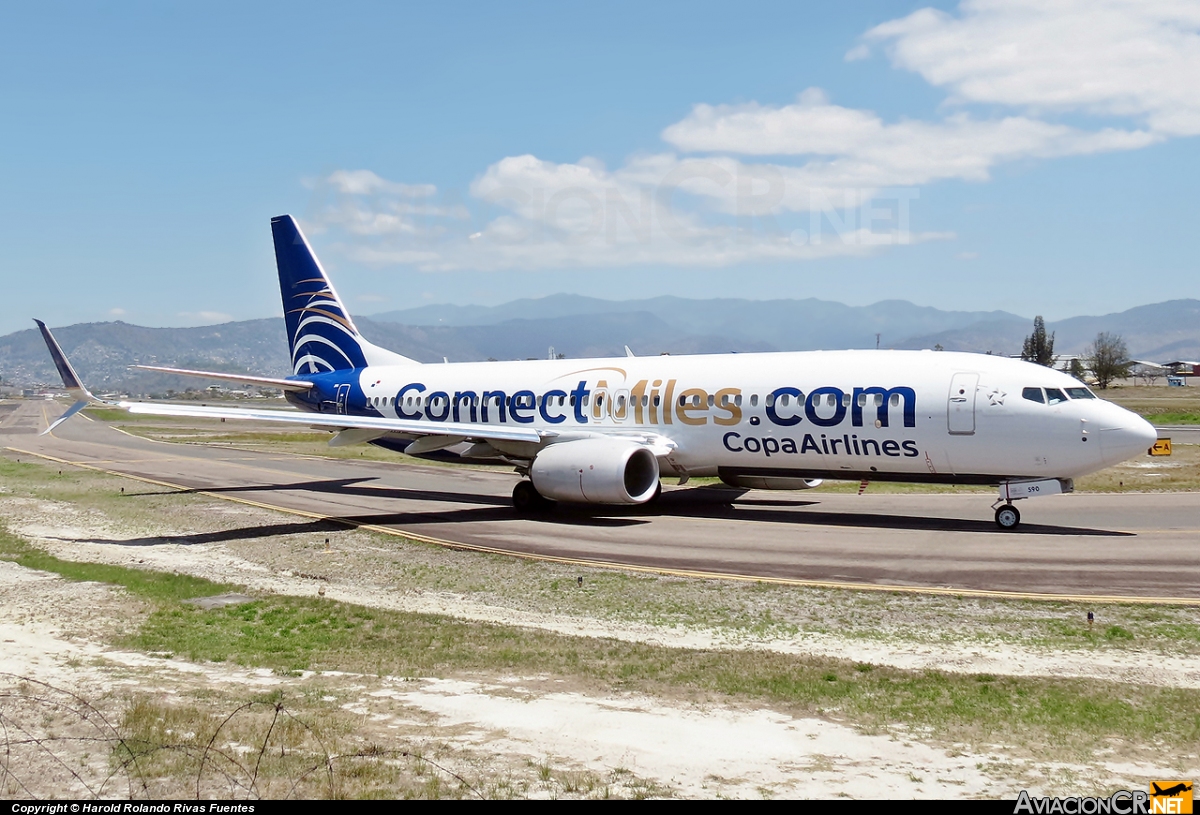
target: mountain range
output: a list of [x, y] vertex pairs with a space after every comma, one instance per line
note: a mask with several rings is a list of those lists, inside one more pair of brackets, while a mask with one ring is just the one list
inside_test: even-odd
[[[432, 305], [356, 318], [360, 331], [373, 342], [420, 361], [545, 358], [551, 349], [570, 358], [623, 355], [626, 344], [640, 355], [866, 348], [926, 348], [1016, 354], [1032, 328], [1032, 319], [1000, 311], [980, 312], [946, 311], [891, 299], [860, 308], [816, 299], [757, 301], [737, 299], [695, 300], [670, 296], [628, 301], [611, 301], [574, 295], [557, 295], [519, 300], [493, 307]], [[54, 330], [83, 379], [97, 392], [159, 393], [197, 386], [196, 380], [129, 370], [130, 364], [152, 364], [279, 376], [289, 374], [283, 320], [268, 318], [189, 328], [149, 328], [118, 322], [77, 324]], [[1076, 317], [1046, 324], [1059, 354], [1083, 353], [1100, 330], [1122, 335], [1134, 359], [1200, 359], [1200, 300], [1186, 299], [1148, 305], [1109, 315]], [[38, 332], [33, 328], [0, 337], [0, 379], [7, 385], [57, 384], [57, 377]]]

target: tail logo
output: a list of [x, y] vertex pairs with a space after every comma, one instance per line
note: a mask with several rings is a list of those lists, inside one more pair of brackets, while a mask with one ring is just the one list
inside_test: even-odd
[[281, 216], [271, 221], [288, 339], [291, 352], [293, 374], [298, 375], [364, 367], [366, 363], [362, 338], [299, 227], [291, 216]]
[[291, 294], [293, 301], [300, 300], [301, 304], [289, 310], [285, 315], [288, 326], [294, 374], [316, 373], [325, 371], [361, 367], [366, 364], [359, 347], [359, 336], [356, 328], [329, 284], [323, 280], [305, 280], [296, 284], [316, 284], [321, 286], [314, 291]]

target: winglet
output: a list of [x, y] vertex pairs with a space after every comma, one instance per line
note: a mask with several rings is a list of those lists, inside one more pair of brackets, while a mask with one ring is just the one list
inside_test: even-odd
[[624, 348], [626, 356], [631, 358], [636, 356], [633, 352], [628, 345], [625, 345]]
[[75, 403], [55, 421], [48, 426], [40, 435], [47, 434], [91, 403], [98, 401], [83, 384], [60, 346], [44, 322], [34, 319], [41, 333], [62, 380], [64, 388], [76, 399]]

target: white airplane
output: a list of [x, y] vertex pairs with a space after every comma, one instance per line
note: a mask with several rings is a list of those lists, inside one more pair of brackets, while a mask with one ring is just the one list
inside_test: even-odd
[[[513, 504], [522, 514], [544, 510], [555, 502], [616, 505], [649, 503], [661, 494], [660, 477], [716, 476], [736, 488], [807, 489], [829, 479], [999, 486], [995, 523], [1010, 530], [1021, 522], [1015, 500], [1071, 492], [1074, 478], [1108, 467], [1147, 450], [1156, 440], [1156, 430], [1141, 417], [1097, 397], [1082, 382], [1054, 369], [996, 356], [964, 353], [865, 350], [468, 363], [426, 365], [375, 346], [361, 336], [293, 217], [285, 215], [271, 220], [293, 373], [283, 379], [145, 366], [149, 370], [281, 388], [297, 412], [136, 402], [109, 402], [136, 414], [247, 419], [312, 426], [336, 432], [330, 445], [368, 443], [417, 456], [454, 455], [461, 461], [509, 463], [523, 478], [513, 490]], [[47, 432], [96, 399], [85, 388], [46, 326], [37, 321], [66, 386], [78, 400]]]

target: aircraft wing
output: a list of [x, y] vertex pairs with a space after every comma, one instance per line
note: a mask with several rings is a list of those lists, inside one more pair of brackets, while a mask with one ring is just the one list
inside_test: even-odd
[[392, 432], [396, 432], [422, 436], [449, 436], [485, 440], [540, 442], [544, 436], [533, 428], [500, 427], [470, 423], [417, 421], [391, 418], [312, 413], [284, 410], [260, 410], [244, 408], [121, 401], [115, 405], [135, 414], [235, 419], [281, 423], [343, 430], [352, 429], [378, 432], [379, 436]]
[[83, 384], [63, 351], [43, 321], [35, 319], [65, 388], [76, 401], [56, 421], [51, 424], [40, 435], [47, 434], [91, 403], [98, 401]]
[[[423, 436], [461, 437], [466, 439], [539, 442], [545, 437], [558, 435], [552, 431], [542, 433], [532, 428], [498, 427], [458, 422], [427, 422], [388, 418], [315, 413], [281, 410], [257, 410], [244, 408], [100, 400], [93, 396], [82, 383], [56, 339], [42, 321], [36, 321], [65, 386], [77, 401], [41, 434], [48, 433], [89, 404], [98, 403], [125, 409], [134, 414], [239, 419], [319, 427], [353, 432], [344, 434], [340, 443], [353, 443], [370, 440], [394, 432]], [[239, 377], [240, 381], [268, 382], [275, 387], [291, 386], [295, 389], [307, 389], [308, 383], [289, 380], [268, 380], [250, 377]], [[157, 368], [175, 373], [194, 373], [204, 376], [228, 377], [225, 375]]]
[[142, 365], [135, 365], [134, 368], [185, 376], [226, 381], [242, 384], [258, 385], [296, 392], [307, 391], [313, 387], [313, 383], [302, 380], [262, 377], [215, 372], [211, 372], [158, 366]]

